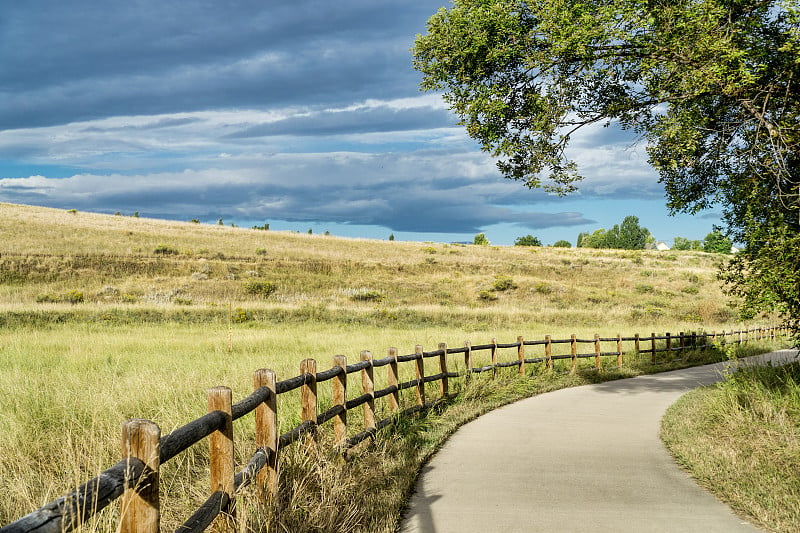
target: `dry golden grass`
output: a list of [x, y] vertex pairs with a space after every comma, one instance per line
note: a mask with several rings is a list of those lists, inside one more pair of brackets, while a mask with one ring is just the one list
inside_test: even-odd
[[[518, 334], [530, 339], [623, 334], [733, 328], [734, 313], [714, 278], [719, 257], [701, 253], [669, 253], [574, 249], [464, 246], [452, 244], [376, 241], [193, 224], [0, 204], [0, 414], [0, 487], [6, 496], [0, 502], [0, 522], [10, 521], [56, 497], [117, 461], [119, 424], [128, 417], [152, 418], [167, 432], [204, 413], [204, 390], [220, 384], [233, 387], [235, 400], [248, 394], [253, 370], [273, 367], [281, 380], [297, 374], [299, 361], [311, 356], [327, 369], [334, 354], [344, 353], [353, 362], [365, 348], [381, 358], [391, 345], [411, 354], [416, 343], [433, 350], [440, 341], [458, 347], [464, 343], [514, 342]], [[297, 521], [313, 514], [321, 523], [331, 519], [328, 502], [341, 500], [369, 475], [345, 469], [331, 474], [312, 469], [287, 478], [287, 517]], [[191, 451], [169, 464], [164, 473], [165, 524], [172, 526], [204, 497], [205, 485], [185, 480], [206, 477], [204, 451]], [[464, 406], [428, 436], [413, 433], [426, 444], [398, 462], [374, 471], [375, 476], [398, 476], [391, 496], [396, 511], [419, 463], [456, 424], [489, 407], [477, 400]], [[302, 486], [318, 486], [328, 475], [340, 489], [325, 504], [307, 507]], [[399, 454], [410, 442], [389, 440], [372, 452], [364, 451], [360, 461], [369, 465], [381, 461], [381, 446], [390, 454]], [[384, 513], [373, 530], [362, 518], [334, 522], [344, 529], [390, 531], [392, 518]], [[251, 432], [243, 426], [237, 432], [240, 465], [253, 447]], [[289, 399], [281, 409], [283, 427], [292, 427], [299, 415]], [[272, 283], [277, 289], [266, 297], [248, 291], [248, 282]], [[115, 528], [112, 513], [104, 513], [93, 528], [105, 531]], [[287, 456], [286, 470], [298, 469], [303, 457]], [[499, 403], [524, 392], [498, 393]], [[275, 524], [252, 509], [252, 520]], [[475, 365], [486, 364], [486, 354], [479, 354]], [[380, 487], [380, 477], [367, 486]], [[378, 387], [386, 384], [380, 373]]]
[[[309, 306], [323, 306], [333, 314], [384, 312], [387, 322], [394, 316], [415, 314], [417, 322], [450, 325], [458, 321], [491, 326], [496, 316], [515, 324], [568, 324], [572, 327], [611, 323], [628, 327], [673, 323], [684, 329], [721, 326], [736, 319], [716, 280], [716, 269], [723, 257], [697, 252], [672, 252], [476, 246], [353, 239], [104, 215], [0, 204], [0, 310], [54, 310], [67, 314], [90, 308], [110, 312], [122, 308], [127, 315], [141, 308], [163, 311], [186, 310], [227, 320], [220, 309], [241, 307], [263, 317], [279, 309], [286, 315]], [[247, 292], [247, 282], [271, 282], [277, 289], [267, 298]], [[72, 291], [83, 294], [83, 304], [72, 306], [54, 304]], [[498, 278], [510, 278], [517, 287], [507, 290], [493, 290]], [[158, 255], [158, 249], [176, 252]]]

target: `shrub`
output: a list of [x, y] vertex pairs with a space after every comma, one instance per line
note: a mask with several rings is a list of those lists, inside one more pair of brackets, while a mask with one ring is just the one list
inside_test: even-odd
[[537, 293], [544, 294], [549, 294], [553, 292], [553, 288], [548, 284], [544, 282], [540, 282], [535, 285], [534, 289]]
[[436, 254], [436, 250], [435, 248], [431, 246], [428, 246], [421, 249], [424, 253], [432, 254]]
[[687, 294], [698, 294], [699, 292], [699, 288], [695, 286], [686, 286], [681, 289], [681, 291]]
[[253, 315], [248, 311], [242, 308], [237, 307], [233, 312], [232, 317], [231, 315], [231, 320], [236, 323], [243, 323], [253, 319]]
[[261, 255], [259, 256], [267, 255], [267, 249], [263, 248], [258, 248], [255, 253], [257, 254], [255, 255]]
[[64, 301], [73, 304], [83, 303], [85, 301], [85, 297], [83, 292], [75, 290], [72, 290], [66, 293], [64, 297]]
[[491, 290], [494, 291], [504, 291], [518, 288], [517, 285], [513, 280], [513, 279], [507, 276], [498, 276], [493, 283]]
[[386, 296], [382, 293], [376, 290], [364, 290], [353, 293], [350, 297], [351, 300], [356, 301], [374, 302], [379, 303], [385, 300]]
[[276, 285], [268, 281], [263, 281], [252, 280], [245, 282], [243, 286], [246, 293], [259, 296], [263, 298], [267, 298], [274, 292], [277, 290]]
[[193, 302], [191, 299], [187, 298], [175, 297], [172, 302], [178, 305], [184, 305], [188, 306], [193, 304]]
[[649, 293], [653, 293], [655, 292], [655, 288], [651, 285], [647, 284], [640, 284], [635, 287], [636, 292], [642, 294]]
[[566, 248], [571, 248], [571, 244], [569, 241], [563, 240], [557, 240], [553, 245], [553, 247]]
[[42, 293], [36, 296], [36, 303], [67, 303], [76, 304], [85, 302], [85, 296], [83, 292], [76, 290], [72, 290], [62, 295], [55, 295], [48, 293]]
[[481, 290], [478, 294], [479, 299], [486, 301], [493, 301], [498, 299], [498, 297], [494, 292], [487, 290]]
[[177, 255], [180, 253], [178, 249], [163, 244], [157, 246], [153, 251], [154, 254], [161, 255]]

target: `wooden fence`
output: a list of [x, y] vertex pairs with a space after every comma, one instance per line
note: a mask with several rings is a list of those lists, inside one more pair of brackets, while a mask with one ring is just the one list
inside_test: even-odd
[[[781, 327], [761, 327], [727, 332], [699, 333], [622, 337], [579, 339], [574, 335], [567, 339], [524, 340], [521, 336], [513, 343], [498, 343], [493, 339], [490, 344], [451, 348], [439, 343], [438, 350], [425, 352], [418, 344], [413, 354], [399, 355], [397, 349], [390, 347], [387, 358], [375, 359], [369, 351], [361, 351], [359, 363], [347, 364], [345, 356], [334, 356], [331, 369], [319, 371], [313, 358], [302, 361], [299, 375], [279, 382], [272, 370], [260, 369], [254, 373], [254, 393], [233, 405], [231, 390], [226, 387], [214, 387], [208, 391], [208, 413], [162, 437], [155, 422], [142, 419], [127, 420], [123, 425], [122, 438], [123, 459], [74, 491], [0, 529], [0, 533], [60, 533], [74, 529], [121, 496], [119, 533], [158, 532], [160, 527], [159, 467], [208, 436], [211, 486], [209, 499], [177, 530], [181, 532], [203, 532], [216, 518], [217, 531], [233, 531], [235, 527], [235, 499], [237, 494], [254, 481], [263, 498], [270, 499], [277, 487], [276, 460], [281, 450], [299, 440], [314, 447], [317, 428], [332, 420], [334, 445], [340, 453], [372, 436], [397, 418], [425, 410], [437, 402], [451, 397], [449, 379], [485, 372], [496, 374], [499, 369], [516, 367], [518, 375], [525, 375], [527, 365], [545, 364], [543, 370], [552, 372], [554, 363], [561, 360], [565, 371], [576, 372], [578, 359], [591, 359], [596, 370], [602, 368], [602, 357], [615, 357], [617, 366], [622, 366], [624, 354], [648, 357], [653, 364], [670, 360], [685, 350], [701, 350], [730, 343], [741, 343], [783, 335], [787, 332]], [[256, 451], [248, 463], [236, 474], [234, 462], [233, 422], [255, 411]], [[300, 389], [301, 423], [290, 431], [278, 436], [277, 396]], [[331, 380], [332, 407], [318, 413], [317, 386]], [[348, 438], [347, 413], [360, 406], [363, 411], [363, 429]], [[348, 400], [348, 374], [360, 373], [359, 395]], [[388, 398], [389, 417], [376, 421], [375, 400]], [[416, 379], [400, 382], [399, 366], [403, 363], [412, 363]], [[448, 371], [448, 356], [457, 354], [463, 357], [464, 372]], [[387, 387], [375, 391], [374, 371], [386, 366]], [[414, 404], [401, 410], [399, 392], [406, 389], [414, 389]], [[489, 350], [490, 364], [478, 367], [473, 365], [473, 354]], [[424, 360], [431, 358], [437, 360], [437, 373], [426, 376]], [[427, 399], [425, 384], [439, 383], [436, 399]], [[538, 357], [526, 357], [526, 347], [543, 346]], [[515, 356], [501, 362], [498, 353], [513, 349]], [[561, 353], [554, 345], [569, 345], [569, 353]], [[623, 343], [628, 343], [629, 351], [623, 351]]]

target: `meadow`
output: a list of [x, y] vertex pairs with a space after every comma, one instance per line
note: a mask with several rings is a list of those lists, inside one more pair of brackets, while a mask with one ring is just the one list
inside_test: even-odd
[[[235, 401], [251, 392], [253, 370], [271, 367], [281, 380], [298, 374], [300, 360], [312, 356], [324, 370], [336, 353], [355, 361], [362, 349], [383, 357], [390, 346], [411, 354], [417, 344], [432, 350], [439, 344], [514, 342], [519, 334], [528, 339], [582, 337], [737, 329], [736, 312], [716, 282], [716, 270], [725, 257], [704, 253], [481, 246], [369, 240], [155, 220], [0, 204], [0, 414], [0, 484], [5, 496], [0, 504], [0, 523], [6, 523], [54, 499], [118, 460], [120, 423], [131, 416], [153, 419], [165, 433], [205, 413], [205, 390], [218, 384], [232, 387]], [[575, 376], [560, 375], [522, 382], [475, 382], [457, 405], [451, 405], [398, 437], [388, 437], [360, 450], [344, 468], [329, 457], [309, 458], [289, 452], [284, 460], [285, 493], [281, 520], [252, 511], [252, 522], [297, 530], [301, 522], [311, 524], [307, 530], [373, 531], [390, 531], [420, 462], [460, 423], [495, 405], [536, 392], [598, 379], [597, 375], [582, 372]], [[189, 477], [207, 478], [203, 451], [190, 451], [169, 465], [164, 476], [165, 526], [171, 527], [204, 495], [206, 481], [190, 484]], [[362, 498], [345, 516], [331, 516], [330, 506], [306, 503], [308, 494], [326, 493], [328, 500]], [[253, 436], [237, 428], [240, 460], [248, 459]], [[111, 510], [86, 527], [104, 531], [116, 528]], [[608, 370], [603, 380], [651, 370], [644, 366]], [[284, 428], [296, 424], [292, 409], [281, 409]], [[320, 480], [333, 478], [338, 492], [323, 488]], [[375, 516], [358, 514], [365, 507], [384, 509]], [[384, 465], [387, 454], [397, 460]]]

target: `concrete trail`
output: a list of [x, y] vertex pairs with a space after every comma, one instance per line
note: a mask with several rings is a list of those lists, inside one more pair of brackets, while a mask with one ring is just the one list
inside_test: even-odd
[[[495, 532], [681, 532], [726, 533], [759, 531], [699, 486], [674, 461], [660, 440], [660, 421], [667, 408], [688, 390], [718, 381], [726, 364], [722, 363], [555, 391], [526, 399], [488, 413], [460, 428], [423, 469], [400, 530], [404, 533]], [[783, 350], [745, 360], [749, 364], [794, 360], [798, 350]]]

